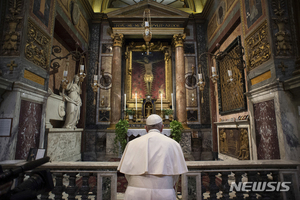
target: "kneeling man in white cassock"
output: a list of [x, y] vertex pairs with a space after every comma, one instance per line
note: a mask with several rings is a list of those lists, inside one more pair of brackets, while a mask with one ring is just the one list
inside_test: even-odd
[[145, 128], [148, 133], [129, 142], [126, 147], [119, 165], [118, 169], [120, 172], [125, 174], [128, 184], [125, 194], [125, 200], [175, 200], [176, 196], [174, 186], [178, 179], [179, 175], [187, 172], [188, 171], [180, 145], [174, 140], [160, 133], [163, 131], [163, 125], [161, 117], [155, 114], [151, 114], [147, 119]]

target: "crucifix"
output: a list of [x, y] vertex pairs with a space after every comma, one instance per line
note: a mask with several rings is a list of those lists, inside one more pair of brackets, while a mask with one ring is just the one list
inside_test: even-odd
[[16, 63], [12, 60], [10, 64], [7, 64], [7, 67], [10, 67], [10, 73], [12, 73], [14, 69], [14, 67], [17, 67], [19, 65], [15, 64]]
[[146, 109], [147, 109], [147, 117], [148, 117], [152, 114], [150, 113], [151, 109], [150, 106], [148, 105]]

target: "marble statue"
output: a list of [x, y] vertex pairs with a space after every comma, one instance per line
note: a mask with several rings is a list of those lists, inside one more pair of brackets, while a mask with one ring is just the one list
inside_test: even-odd
[[77, 128], [76, 126], [80, 118], [80, 108], [82, 104], [80, 96], [81, 87], [80, 89], [79, 75], [75, 75], [72, 82], [69, 83], [66, 88], [67, 96], [64, 96], [67, 102], [66, 115], [66, 119], [63, 128]]

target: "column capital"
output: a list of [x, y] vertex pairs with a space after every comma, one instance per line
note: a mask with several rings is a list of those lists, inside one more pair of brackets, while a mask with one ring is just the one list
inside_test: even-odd
[[174, 35], [173, 36], [173, 42], [175, 45], [175, 47], [183, 47], [183, 42], [186, 37], [186, 34], [176, 34]]
[[123, 39], [124, 35], [123, 37], [123, 34], [115, 33], [116, 34], [111, 34], [111, 37], [113, 41], [113, 45], [114, 47], [119, 46], [117, 47], [122, 47]]

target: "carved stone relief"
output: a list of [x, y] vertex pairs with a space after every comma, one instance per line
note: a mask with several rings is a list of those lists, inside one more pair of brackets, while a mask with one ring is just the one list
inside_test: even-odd
[[275, 38], [276, 49], [275, 54], [278, 55], [282, 56], [291, 55], [293, 54], [292, 47], [291, 43], [292, 43], [289, 27], [289, 23], [286, 6], [286, 1], [282, 0], [272, 0], [272, 8], [274, 15], [273, 20], [277, 27], [277, 31], [273, 31]]
[[223, 129], [219, 129], [219, 147], [220, 153], [221, 153], [237, 158], [241, 160], [249, 160], [250, 158], [249, 145], [248, 133], [247, 129], [235, 128], [227, 128]]
[[267, 61], [271, 58], [271, 50], [270, 45], [268, 39], [268, 26], [267, 21], [265, 21], [250, 35], [246, 38], [247, 59], [247, 61], [248, 71], [249, 71], [257, 67]]
[[50, 40], [51, 38], [47, 35], [36, 25], [30, 20], [28, 22], [27, 36], [27, 40], [25, 48], [25, 57], [37, 65], [45, 69], [48, 69], [49, 65]]
[[240, 144], [239, 155], [239, 159], [244, 160], [248, 160], [250, 155], [249, 152], [249, 144], [248, 133], [246, 129], [242, 129], [240, 133]]
[[14, 1], [10, 0], [9, 3], [9, 9], [8, 9], [10, 13], [6, 17], [6, 21], [8, 24], [8, 30], [5, 31], [3, 40], [2, 51], [1, 53], [4, 55], [10, 55], [12, 56], [19, 55], [19, 49], [20, 39], [21, 27], [18, 26], [23, 18], [24, 17], [20, 17], [23, 5], [23, 1], [19, 0]]

